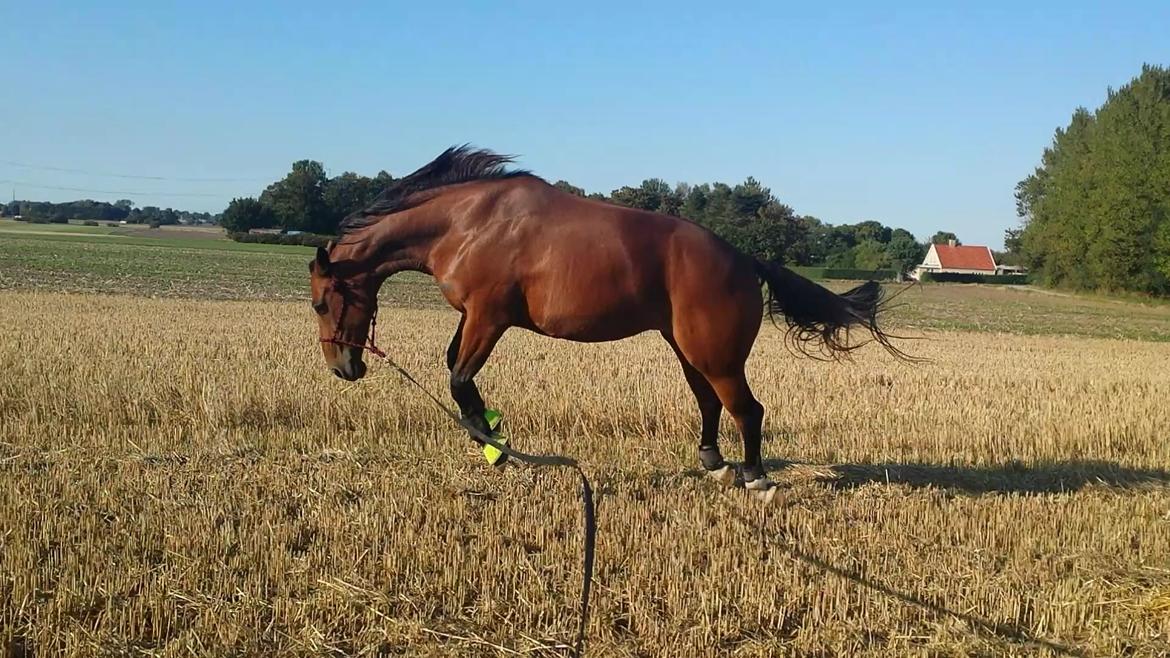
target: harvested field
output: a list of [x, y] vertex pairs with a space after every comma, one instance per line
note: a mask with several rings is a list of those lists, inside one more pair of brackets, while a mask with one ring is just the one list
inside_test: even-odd
[[[790, 356], [778, 332], [765, 327], [749, 365], [749, 378], [767, 410], [765, 453], [784, 486], [780, 504], [765, 509], [739, 490], [723, 490], [696, 474], [697, 412], [670, 349], [655, 336], [595, 346], [556, 342], [514, 330], [507, 335], [478, 381], [490, 405], [502, 409], [517, 447], [580, 457], [599, 492], [599, 536], [589, 648], [597, 656], [818, 655], [1164, 655], [1170, 634], [1170, 345], [1160, 342], [942, 330], [910, 346], [931, 364], [897, 364], [876, 349], [863, 350], [854, 363], [833, 365]], [[323, 368], [307, 303], [205, 301], [7, 290], [0, 297], [0, 602], [0, 642], [16, 655], [337, 655], [403, 652], [410, 655], [562, 655], [576, 625], [581, 531], [575, 479], [565, 472], [488, 468], [463, 434], [384, 365], [356, 385], [339, 382]], [[451, 311], [402, 308], [385, 311], [378, 329], [385, 347], [438, 394], [447, 388], [442, 356], [458, 317]], [[1159, 333], [1161, 309], [1132, 306]], [[738, 437], [725, 421], [725, 454], [739, 455]]]

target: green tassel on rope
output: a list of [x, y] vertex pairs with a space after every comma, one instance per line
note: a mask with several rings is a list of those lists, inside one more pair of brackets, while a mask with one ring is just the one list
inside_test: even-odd
[[[492, 409], [485, 409], [484, 416], [489, 428], [491, 431], [491, 437], [503, 445], [507, 445], [507, 438], [497, 430], [502, 421], [502, 415], [498, 410]], [[488, 464], [495, 466], [504, 454], [493, 446], [485, 443], [483, 446], [483, 454]]]

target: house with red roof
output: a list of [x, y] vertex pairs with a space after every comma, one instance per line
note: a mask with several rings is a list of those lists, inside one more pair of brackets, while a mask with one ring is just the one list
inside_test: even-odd
[[923, 261], [915, 270], [915, 279], [924, 272], [939, 273], [996, 275], [997, 267], [991, 249], [985, 246], [959, 245], [952, 239], [946, 244], [932, 244]]

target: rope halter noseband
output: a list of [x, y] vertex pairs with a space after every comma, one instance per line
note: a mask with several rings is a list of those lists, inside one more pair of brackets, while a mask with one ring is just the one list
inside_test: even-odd
[[386, 359], [387, 354], [376, 346], [376, 334], [377, 304], [375, 299], [373, 313], [371, 313], [369, 334], [366, 343], [362, 344], [344, 340], [342, 334], [345, 317], [351, 303], [351, 292], [349, 287], [339, 280], [335, 280], [331, 287], [342, 297], [342, 304], [333, 336], [329, 338], [320, 338], [319, 342], [343, 346], [357, 348], [364, 351], [368, 351], [381, 358]]

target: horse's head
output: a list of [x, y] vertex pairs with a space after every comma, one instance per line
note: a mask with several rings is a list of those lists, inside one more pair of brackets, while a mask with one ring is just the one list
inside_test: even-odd
[[317, 315], [321, 347], [327, 364], [337, 376], [353, 382], [366, 374], [366, 366], [362, 360], [363, 348], [369, 335], [371, 323], [377, 310], [377, 288], [375, 277], [369, 273], [351, 272], [339, 262], [332, 262], [330, 250], [318, 247], [316, 257], [309, 264], [312, 307]]

